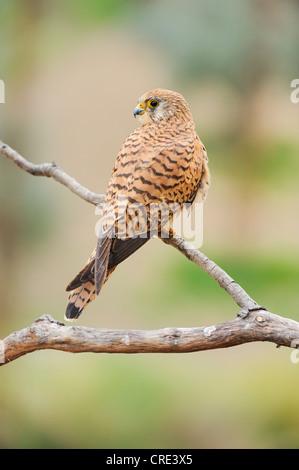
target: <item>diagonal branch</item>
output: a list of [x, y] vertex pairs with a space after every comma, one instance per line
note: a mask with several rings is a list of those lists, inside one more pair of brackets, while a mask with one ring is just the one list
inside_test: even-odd
[[[11, 334], [0, 342], [0, 365], [10, 362], [27, 353], [42, 349], [56, 349], [71, 352], [147, 353], [191, 352], [211, 349], [224, 348], [255, 341], [268, 341], [280, 345], [291, 347], [299, 347], [299, 323], [293, 320], [281, 317], [267, 311], [253, 300], [242, 287], [238, 284], [220, 267], [192, 245], [181, 238], [175, 236], [168, 238], [161, 238], [165, 243], [174, 247], [190, 260], [198, 265], [220, 285], [234, 300], [241, 309], [237, 317], [227, 322], [212, 326], [192, 328], [167, 328], [159, 330], [119, 330], [97, 329], [75, 326], [66, 326], [62, 323], [55, 321], [50, 315], [42, 316], [33, 325]], [[51, 177], [68, 188], [75, 194], [86, 201], [95, 205], [103, 203], [104, 195], [95, 193], [82, 186], [54, 163], [33, 164], [0, 140], [0, 153], [11, 160], [23, 170], [35, 176], [44, 176]]]
[[[208, 274], [217, 281], [220, 286], [225, 289], [228, 293], [242, 309], [242, 313], [246, 315], [251, 309], [261, 308], [227, 273], [192, 245], [181, 238], [176, 236], [168, 238], [168, 234], [163, 240], [167, 244], [171, 245], [177, 249], [189, 259], [199, 266]], [[54, 163], [33, 164], [7, 145], [0, 141], [0, 152], [6, 157], [11, 160], [23, 170], [35, 176], [44, 176], [51, 177], [67, 187], [77, 195], [86, 201], [96, 205], [104, 201], [104, 195], [94, 193], [82, 186], [73, 178], [66, 173]]]
[[265, 308], [257, 304], [247, 293], [242, 287], [238, 284], [221, 268], [213, 261], [208, 258], [207, 256], [197, 249], [191, 244], [176, 235], [174, 238], [161, 238], [165, 243], [171, 245], [187, 257], [191, 261], [198, 265], [220, 285], [234, 300], [241, 308], [239, 316], [245, 317], [250, 311], [259, 310], [266, 310]]
[[6, 157], [11, 160], [23, 170], [35, 176], [40, 176], [51, 177], [68, 188], [74, 193], [86, 201], [95, 205], [97, 205], [103, 202], [105, 196], [101, 194], [97, 194], [91, 191], [80, 184], [72, 177], [66, 173], [54, 163], [33, 164], [27, 160], [17, 152], [0, 140], [0, 152]]

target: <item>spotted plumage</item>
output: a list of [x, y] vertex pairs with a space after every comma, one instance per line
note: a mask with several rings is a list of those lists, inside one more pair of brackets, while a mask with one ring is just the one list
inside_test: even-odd
[[195, 199], [200, 202], [205, 199], [210, 180], [209, 175], [207, 153], [195, 130], [191, 112], [185, 99], [178, 93], [169, 90], [155, 89], [144, 94], [140, 99], [134, 111], [134, 115], [139, 118], [142, 125], [129, 135], [120, 150], [114, 166], [106, 193], [103, 211], [103, 215], [96, 248], [89, 258], [85, 266], [68, 286], [66, 290], [71, 291], [66, 312], [66, 319], [76, 319], [87, 304], [93, 300], [118, 264], [123, 261], [147, 242], [153, 235], [158, 234], [170, 216], [170, 218], [186, 203], [193, 203]]

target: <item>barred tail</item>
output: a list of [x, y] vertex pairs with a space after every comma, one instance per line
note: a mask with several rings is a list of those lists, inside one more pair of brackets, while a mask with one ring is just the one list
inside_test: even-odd
[[[89, 303], [93, 301], [96, 296], [94, 279], [83, 284], [71, 291], [69, 297], [69, 301], [66, 310], [65, 315], [65, 319], [69, 321], [77, 319], [81, 314], [83, 310]], [[116, 266], [108, 270], [103, 285], [107, 282], [110, 276], [116, 268]]]
[[83, 310], [99, 293], [102, 288], [118, 265], [147, 242], [150, 237], [142, 238], [138, 237], [130, 239], [120, 239], [107, 237], [99, 238], [97, 247], [91, 255], [85, 266], [69, 284], [65, 290], [70, 291], [69, 300], [65, 314], [65, 320], [75, 320], [79, 317]]
[[82, 312], [85, 307], [96, 297], [95, 290], [94, 281], [89, 281], [84, 284], [71, 291], [68, 304], [66, 309], [65, 316], [65, 320], [74, 320], [78, 318]]

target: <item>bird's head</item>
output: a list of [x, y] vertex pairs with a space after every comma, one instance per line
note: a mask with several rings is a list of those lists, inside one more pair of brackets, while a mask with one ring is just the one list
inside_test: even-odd
[[182, 95], [173, 91], [158, 88], [147, 92], [139, 98], [138, 103], [134, 110], [134, 116], [137, 117], [142, 124], [164, 120], [168, 120], [173, 116], [184, 119], [192, 119], [191, 113], [188, 104]]

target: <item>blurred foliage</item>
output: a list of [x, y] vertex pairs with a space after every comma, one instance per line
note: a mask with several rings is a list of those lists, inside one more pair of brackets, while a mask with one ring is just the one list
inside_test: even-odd
[[258, 137], [252, 142], [242, 142], [222, 139], [219, 141], [210, 138], [206, 139], [206, 145], [209, 150], [209, 154], [213, 156], [213, 162], [219, 171], [228, 176], [237, 178], [235, 184], [243, 185], [245, 180], [250, 181], [252, 186], [260, 184], [269, 189], [274, 188], [277, 183], [282, 191], [296, 191], [298, 185], [299, 163], [298, 155], [299, 153], [299, 145], [297, 141], [289, 139], [272, 137], [274, 138], [261, 141]]
[[114, 21], [126, 14], [133, 11], [140, 3], [138, 0], [129, 0], [128, 2], [124, 2], [121, 0], [103, 0], [99, 1], [95, 0], [84, 2], [77, 0], [67, 0], [63, 6], [65, 13], [72, 12], [76, 20], [80, 22], [84, 21], [98, 23], [103, 21], [112, 20]]
[[[295, 319], [299, 319], [299, 305], [298, 292], [299, 266], [297, 260], [291, 259], [282, 259], [259, 254], [259, 258], [253, 258], [251, 254], [237, 254], [233, 252], [225, 255], [224, 254], [214, 257], [214, 261], [225, 270], [249, 293], [261, 304], [265, 303], [269, 310], [291, 315]], [[170, 263], [165, 270], [163, 286], [160, 296], [165, 297], [164, 289], [172, 287], [174, 294], [169, 302], [171, 307], [180, 302], [188, 309], [188, 303], [193, 304], [200, 296], [200, 303], [207, 306], [213, 297], [213, 304], [221, 311], [224, 318], [234, 306], [222, 289], [215, 289], [215, 282], [194, 264], [179, 262], [175, 264]]]
[[[99, 92], [115, 106], [113, 142], [123, 134], [118, 117], [121, 96], [116, 94], [126, 76], [127, 95], [138, 97], [136, 87], [144, 92], [149, 80], [166, 87], [165, 76], [185, 95], [190, 97], [198, 131], [208, 149], [212, 179], [212, 187], [207, 201], [204, 251], [246, 289], [253, 298], [274, 312], [297, 319], [298, 313], [298, 172], [299, 136], [294, 121], [299, 125], [298, 106], [289, 103], [290, 81], [298, 75], [299, 4], [297, 0], [183, 0], [0, 0], [0, 77], [6, 84], [6, 103], [0, 106], [1, 138], [35, 163], [58, 158], [65, 170], [100, 178], [110, 167], [95, 135], [89, 154], [84, 153], [91, 126], [103, 135], [102, 103], [87, 107]], [[288, 349], [276, 350], [272, 344], [254, 344], [228, 350], [186, 355], [70, 355], [52, 351], [44, 351], [27, 356], [1, 369], [0, 448], [21, 448], [218, 448], [298, 448], [298, 366], [292, 363]], [[93, 219], [88, 219], [89, 208], [54, 182], [27, 176], [1, 157], [0, 162], [0, 279], [2, 336], [27, 325], [42, 313], [51, 313], [61, 320], [66, 299], [64, 289], [70, 270], [80, 268], [80, 259], [87, 255], [88, 236]], [[206, 274], [173, 250], [156, 244], [118, 269], [97, 300], [97, 308], [90, 307], [79, 324], [140, 328], [211, 324], [232, 318], [238, 308], [227, 294]], [[281, 227], [280, 217], [290, 211], [281, 240], [271, 236], [269, 207], [281, 200], [280, 213], [274, 213], [274, 233]], [[90, 67], [90, 74], [97, 73], [96, 88], [90, 91], [81, 74], [83, 67]], [[79, 152], [66, 153], [78, 133], [83, 140]], [[88, 113], [78, 129], [71, 128], [73, 114]], [[111, 79], [103, 79], [105, 68], [111, 68]], [[77, 100], [83, 83], [86, 100]], [[38, 102], [47, 93], [50, 82], [49, 101]], [[92, 67], [95, 62], [102, 66], [95, 71]]]
[[270, 0], [244, 0], [240, 2], [233, 0], [228, 0], [224, 3], [220, 0], [195, 0], [179, 1], [169, 0], [165, 1], [149, 1], [139, 15], [139, 20], [136, 25], [140, 34], [145, 34], [160, 47], [165, 49], [175, 56], [179, 74], [186, 79], [198, 81], [210, 77], [220, 77], [234, 83], [243, 94], [249, 82], [262, 74], [288, 76], [291, 72], [295, 77], [299, 64], [297, 48], [299, 36], [298, 25], [299, 6], [297, 1], [282, 2]]

